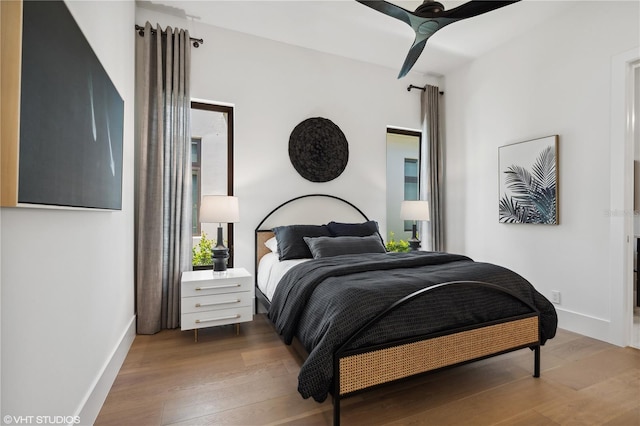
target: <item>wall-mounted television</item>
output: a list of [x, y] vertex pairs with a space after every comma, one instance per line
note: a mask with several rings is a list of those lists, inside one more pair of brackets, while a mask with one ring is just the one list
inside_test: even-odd
[[63, 1], [24, 1], [23, 14], [18, 183], [18, 203], [23, 204], [120, 210], [122, 206], [122, 166], [124, 102], [72, 15]]

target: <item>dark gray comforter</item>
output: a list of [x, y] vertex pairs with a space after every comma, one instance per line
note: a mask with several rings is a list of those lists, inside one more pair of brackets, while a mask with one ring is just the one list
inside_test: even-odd
[[[553, 305], [520, 276], [508, 269], [491, 264], [475, 262], [465, 256], [433, 252], [415, 252], [411, 253], [385, 253], [338, 256], [312, 260], [296, 266], [283, 277], [274, 295], [268, 315], [288, 345], [296, 336], [309, 354], [300, 371], [298, 390], [304, 398], [312, 397], [319, 402], [325, 400], [332, 384], [333, 368], [333, 352], [354, 332], [374, 316], [399, 299], [420, 289], [440, 283], [463, 280], [489, 282], [511, 290], [540, 311], [542, 343], [556, 334], [557, 318]], [[354, 348], [466, 326], [526, 313], [531, 311], [515, 299], [481, 288], [458, 288], [453, 291], [438, 291], [410, 302], [392, 313], [370, 331], [353, 343]]]

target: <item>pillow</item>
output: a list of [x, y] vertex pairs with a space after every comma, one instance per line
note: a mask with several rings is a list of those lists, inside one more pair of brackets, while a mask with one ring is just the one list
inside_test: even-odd
[[309, 247], [314, 259], [350, 254], [373, 253], [386, 253], [386, 250], [377, 234], [373, 234], [365, 237], [353, 236], [331, 237], [319, 237], [313, 238], [304, 236], [304, 240]]
[[384, 247], [384, 242], [379, 232], [377, 221], [369, 221], [362, 223], [340, 223], [331, 221], [327, 226], [332, 236], [356, 236], [360, 237], [369, 236], [376, 233], [379, 237]]
[[278, 253], [277, 239], [275, 237], [271, 237], [273, 238], [268, 239], [264, 244], [271, 252]]
[[329, 236], [331, 235], [326, 225], [290, 225], [273, 228], [273, 231], [277, 240], [279, 260], [286, 260], [307, 258], [313, 258], [309, 248], [302, 237], [312, 237]]

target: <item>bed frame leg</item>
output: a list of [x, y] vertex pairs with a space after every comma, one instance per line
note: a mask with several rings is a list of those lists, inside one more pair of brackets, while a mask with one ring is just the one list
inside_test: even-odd
[[333, 399], [333, 426], [339, 426], [340, 424], [340, 397], [338, 396], [334, 396]]
[[540, 377], [540, 345], [537, 345], [534, 350], [534, 374], [533, 376], [537, 378]]

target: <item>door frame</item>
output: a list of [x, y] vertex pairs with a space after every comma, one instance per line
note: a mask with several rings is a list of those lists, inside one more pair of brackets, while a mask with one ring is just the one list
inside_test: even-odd
[[640, 47], [613, 56], [611, 64], [610, 167], [610, 192], [609, 221], [610, 225], [609, 240], [610, 315], [609, 342], [625, 347], [630, 344], [633, 324], [633, 251], [634, 247], [633, 222], [633, 170], [634, 148], [634, 123], [632, 119], [634, 111], [633, 89], [634, 81], [633, 71], [640, 61]]

